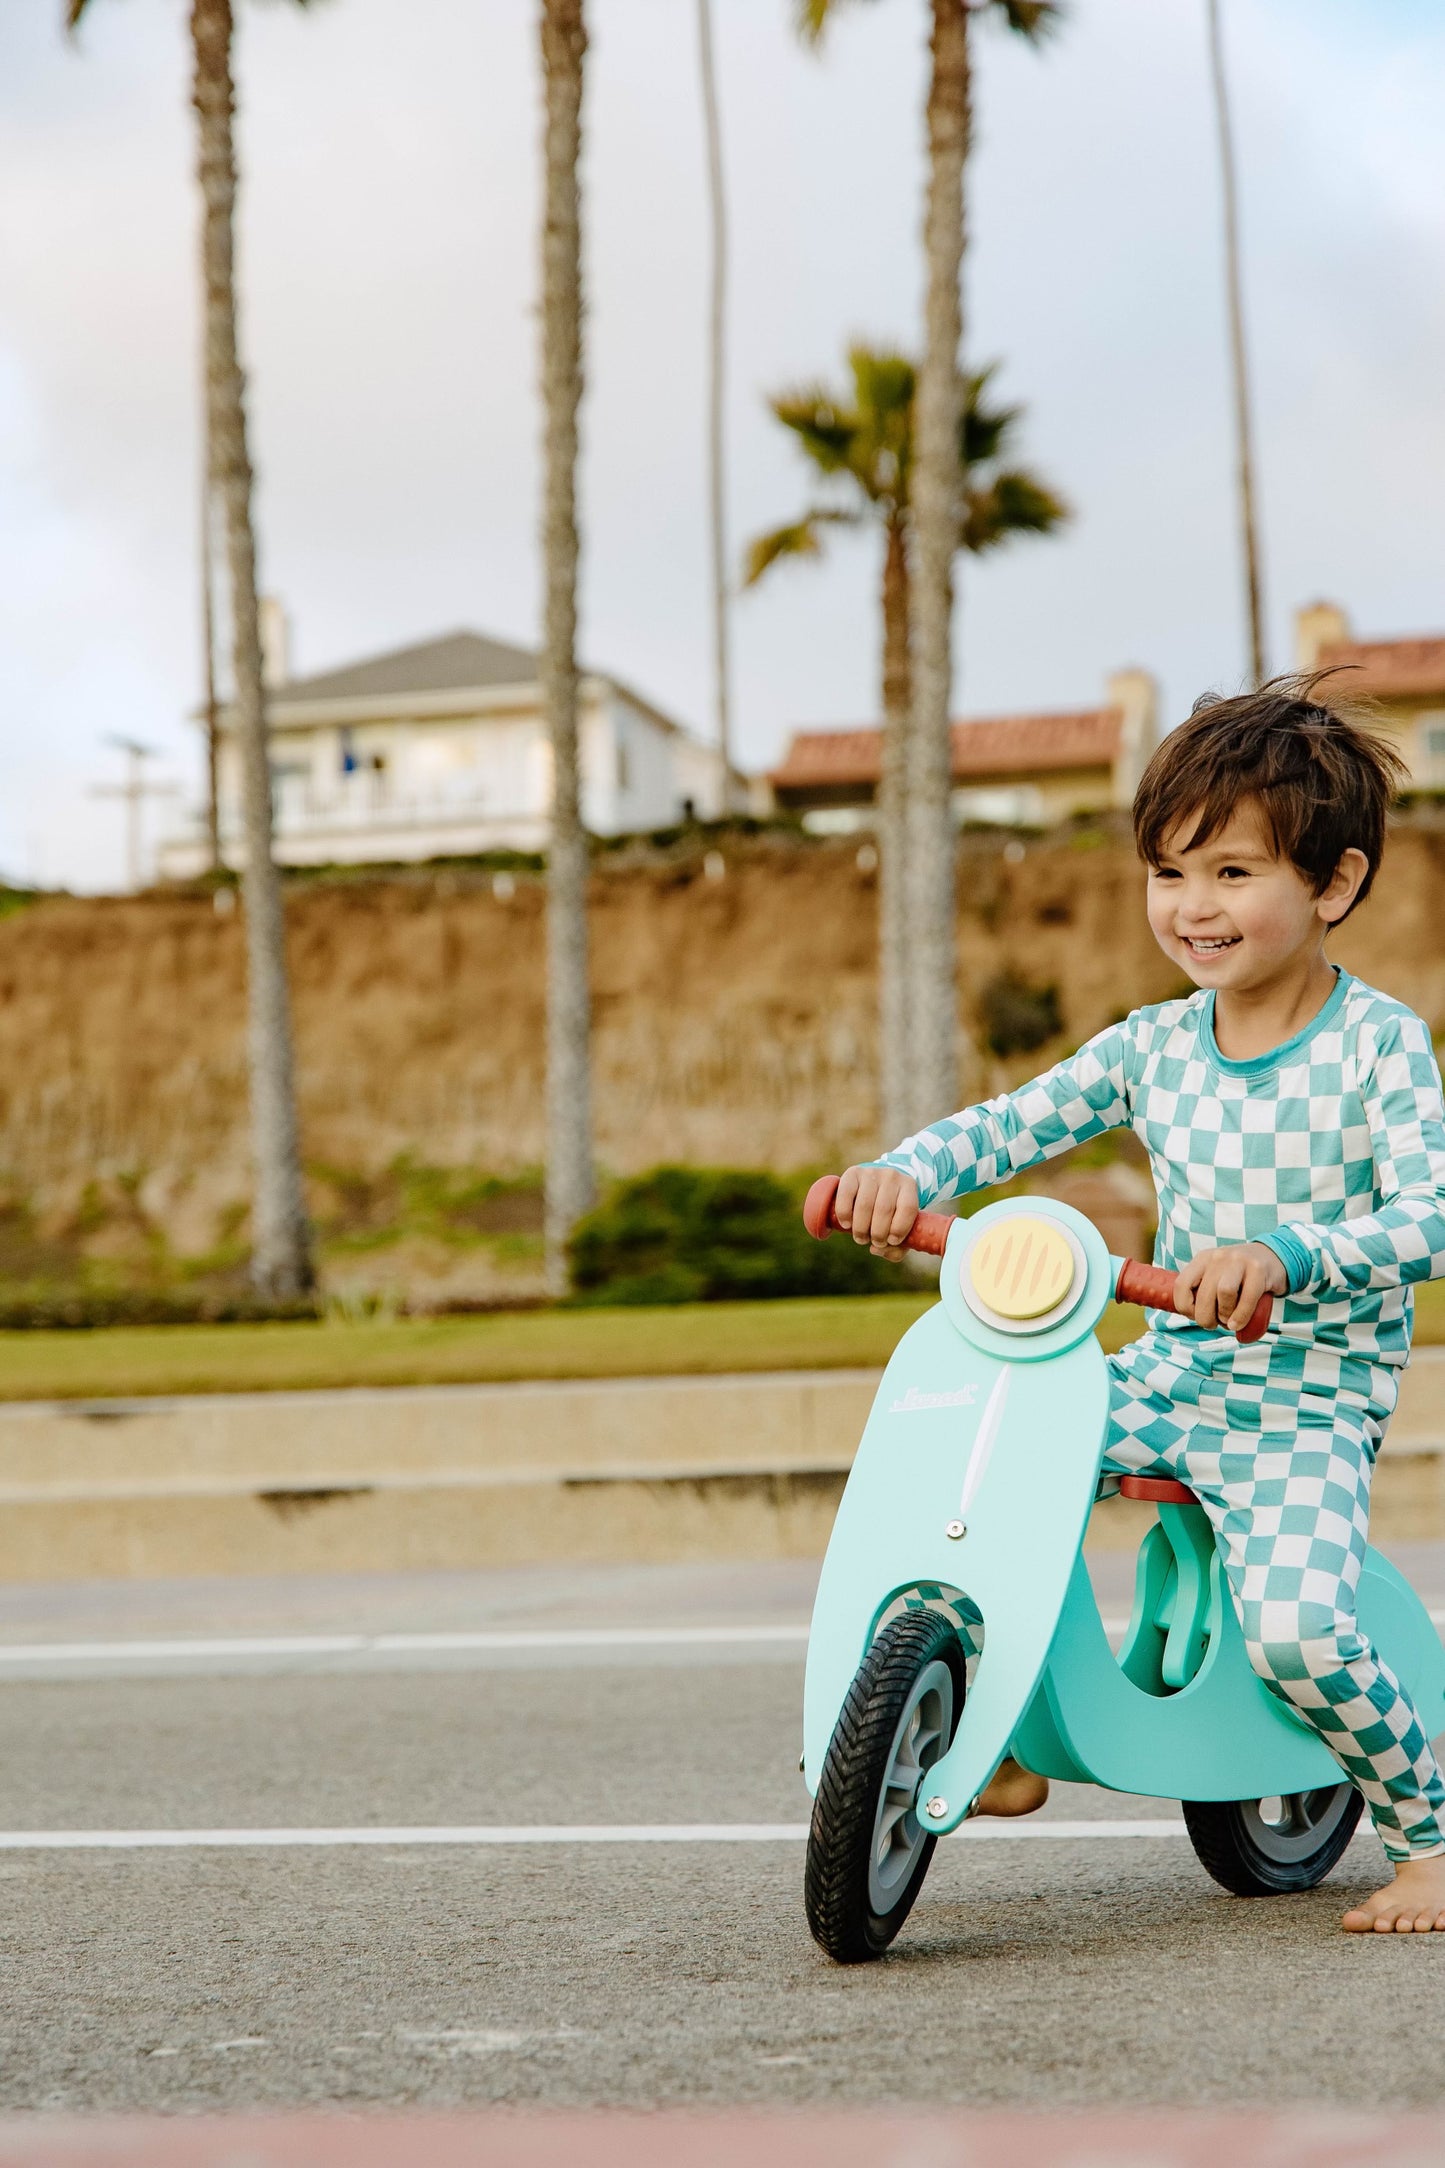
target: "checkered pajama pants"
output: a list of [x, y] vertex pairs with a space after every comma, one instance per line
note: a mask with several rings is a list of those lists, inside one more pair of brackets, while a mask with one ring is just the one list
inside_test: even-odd
[[[1168, 1397], [1125, 1385], [1114, 1366], [1110, 1435], [1103, 1462], [1104, 1474], [1140, 1473], [1167, 1476], [1192, 1488], [1212, 1523], [1251, 1664], [1263, 1682], [1315, 1728], [1365, 1801], [1391, 1861], [1445, 1852], [1445, 1779], [1409, 1698], [1356, 1625], [1355, 1598], [1367, 1542], [1369, 1489], [1374, 1457], [1363, 1428], [1337, 1413], [1335, 1427], [1274, 1435], [1182, 1424]], [[960, 1627], [971, 1671], [983, 1645], [982, 1617], [970, 1606]]]
[[1375, 1456], [1363, 1422], [1337, 1405], [1334, 1427], [1275, 1434], [1182, 1424], [1169, 1399], [1126, 1385], [1115, 1370], [1105, 1472], [1167, 1475], [1192, 1488], [1212, 1523], [1251, 1664], [1261, 1680], [1314, 1727], [1362, 1795], [1391, 1861], [1445, 1851], [1445, 1780], [1409, 1698], [1357, 1627], [1354, 1603], [1367, 1542], [1370, 1480]]

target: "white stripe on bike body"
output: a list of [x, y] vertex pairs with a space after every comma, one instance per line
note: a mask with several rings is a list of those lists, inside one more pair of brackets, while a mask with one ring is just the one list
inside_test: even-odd
[[965, 1473], [960, 1500], [960, 1518], [966, 1522], [969, 1509], [991, 1458], [1001, 1426], [1012, 1372], [1012, 1367], [1005, 1363], [986, 1404]]
[[[746, 1844], [806, 1841], [807, 1823], [677, 1824], [671, 1825], [514, 1825], [303, 1828], [0, 1831], [0, 1851], [99, 1851], [393, 1847], [587, 1846], [625, 1844]], [[1186, 1834], [1181, 1819], [1140, 1819], [1124, 1820], [975, 1821], [952, 1833], [964, 1842], [1049, 1840], [1082, 1841], [1175, 1838]]]

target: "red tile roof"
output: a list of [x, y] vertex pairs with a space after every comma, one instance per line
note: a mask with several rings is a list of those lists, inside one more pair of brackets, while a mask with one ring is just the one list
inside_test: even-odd
[[[956, 780], [988, 778], [1026, 772], [1112, 765], [1118, 752], [1122, 718], [1119, 710], [1112, 708], [964, 721], [952, 725], [952, 773]], [[880, 774], [881, 732], [875, 729], [795, 731], [782, 764], [769, 777], [775, 789], [795, 789], [876, 785]]]
[[1339, 695], [1389, 699], [1405, 699], [1445, 694], [1445, 636], [1366, 642], [1336, 642], [1322, 647], [1318, 657], [1318, 667], [1346, 666], [1349, 674], [1338, 681]]

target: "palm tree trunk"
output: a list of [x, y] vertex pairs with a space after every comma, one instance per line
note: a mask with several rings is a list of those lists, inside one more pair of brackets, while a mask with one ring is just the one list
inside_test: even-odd
[[880, 1111], [883, 1135], [890, 1143], [899, 1140], [910, 1128], [908, 996], [906, 777], [911, 698], [909, 571], [905, 522], [896, 514], [888, 519], [882, 589], [883, 649], [882, 692], [883, 728], [878, 804], [879, 876], [878, 994]]
[[580, 807], [576, 644], [578, 412], [582, 387], [579, 163], [584, 56], [587, 42], [582, 0], [541, 0], [541, 35], [545, 104], [542, 270], [542, 383], [544, 410], [542, 541], [545, 590], [541, 685], [553, 756], [553, 796], [548, 866], [545, 1228], [547, 1285], [555, 1295], [567, 1292], [567, 1243], [572, 1227], [593, 1201], [589, 1068], [590, 1013], [586, 900], [589, 852]]
[[214, 578], [212, 528], [213, 510], [209, 471], [203, 474], [200, 566], [202, 594], [202, 633], [204, 688], [203, 720], [206, 745], [206, 811], [209, 870], [214, 875], [222, 870], [219, 812], [219, 733], [215, 654]]
[[272, 812], [257, 596], [256, 554], [251, 512], [252, 474], [247, 445], [243, 376], [238, 356], [233, 250], [236, 173], [232, 129], [234, 97], [231, 63], [233, 24], [231, 0], [193, 0], [191, 21], [203, 215], [207, 466], [211, 488], [224, 516], [233, 626], [234, 713], [242, 776], [251, 1102], [254, 1175], [252, 1276], [259, 1293], [283, 1299], [309, 1292], [315, 1277], [302, 1186], [282, 896], [271, 847]]
[[720, 118], [715, 73], [710, 0], [698, 0], [700, 68], [707, 158], [711, 240], [708, 376], [708, 455], [716, 729], [721, 768], [721, 812], [731, 810], [732, 788], [725, 470], [725, 327], [727, 260], [726, 209]]
[[959, 358], [961, 338], [961, 274], [965, 235], [963, 181], [970, 129], [970, 65], [967, 0], [932, 0], [932, 67], [927, 109], [929, 164], [924, 229], [926, 284], [924, 349], [916, 393], [912, 601], [913, 707], [908, 769], [909, 1126], [951, 1112], [955, 1102], [956, 973], [954, 913], [955, 835], [951, 804], [951, 742], [953, 564], [959, 541], [961, 471], [958, 437], [964, 394]]
[[1252, 433], [1243, 316], [1236, 180], [1219, 0], [1207, 0], [1208, 32], [1222, 175], [1228, 313], [1236, 431], [1238, 500], [1243, 542], [1252, 680], [1258, 686], [1266, 674], [1253, 466]]

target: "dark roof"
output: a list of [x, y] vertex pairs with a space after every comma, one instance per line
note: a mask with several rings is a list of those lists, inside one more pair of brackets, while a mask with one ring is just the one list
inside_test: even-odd
[[459, 631], [329, 671], [288, 681], [271, 689], [272, 700], [279, 704], [299, 704], [356, 698], [394, 698], [489, 687], [535, 684], [538, 672], [538, 656], [533, 652], [468, 631]]
[[[1386, 698], [1434, 697], [1445, 691], [1445, 638], [1436, 636], [1369, 642], [1346, 641], [1323, 645], [1317, 657], [1318, 668], [1343, 666], [1349, 673], [1337, 681], [1338, 696], [1347, 701], [1351, 696]], [[1323, 696], [1327, 699], [1335, 688], [1327, 687]]]
[[[1118, 753], [1122, 718], [1117, 708], [961, 721], [952, 724], [952, 772], [955, 779], [1006, 775], [1028, 770], [1059, 770], [1112, 764]], [[782, 765], [770, 775], [774, 787], [783, 790], [876, 784], [880, 774], [881, 736], [877, 729], [795, 732]]]

